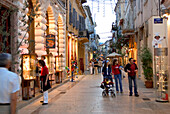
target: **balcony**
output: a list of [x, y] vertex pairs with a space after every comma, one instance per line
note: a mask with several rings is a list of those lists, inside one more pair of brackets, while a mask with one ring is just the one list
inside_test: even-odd
[[83, 31], [79, 31], [79, 38], [78, 38], [80, 42], [85, 43], [85, 42], [89, 42], [89, 35], [87, 30]]

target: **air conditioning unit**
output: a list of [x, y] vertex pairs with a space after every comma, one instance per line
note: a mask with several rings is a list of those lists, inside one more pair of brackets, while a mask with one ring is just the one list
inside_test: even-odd
[[87, 36], [87, 31], [79, 31], [79, 36]]

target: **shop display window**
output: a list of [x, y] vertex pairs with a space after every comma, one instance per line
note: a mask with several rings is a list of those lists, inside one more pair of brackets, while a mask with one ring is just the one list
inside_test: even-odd
[[22, 57], [22, 76], [24, 80], [35, 79], [36, 75], [36, 65], [37, 63], [36, 58], [36, 54], [23, 54]]
[[55, 67], [56, 71], [61, 71], [62, 69], [61, 65], [62, 67], [62, 56], [63, 58], [62, 54], [58, 56], [55, 56]]
[[155, 68], [156, 84], [156, 94], [157, 96], [156, 101], [160, 102], [164, 102], [168, 101], [168, 65], [167, 60], [168, 62], [168, 58], [167, 54], [168, 54], [167, 48], [155, 48], [154, 51], [155, 59], [154, 57], [155, 61]]

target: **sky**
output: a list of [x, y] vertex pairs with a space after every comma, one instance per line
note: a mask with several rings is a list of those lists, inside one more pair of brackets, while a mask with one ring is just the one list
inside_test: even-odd
[[[105, 0], [105, 6], [103, 0], [88, 0], [86, 1], [88, 2], [83, 5], [89, 5], [92, 13], [93, 19], [93, 21], [95, 21], [97, 25], [97, 27], [95, 29], [97, 34], [99, 34], [100, 38], [99, 42], [105, 43], [104, 42], [107, 40], [111, 39], [112, 34], [111, 32], [112, 22], [115, 22], [116, 18], [114, 10], [116, 2], [118, 1], [116, 0]], [[98, 1], [99, 1], [99, 5], [98, 6]]]

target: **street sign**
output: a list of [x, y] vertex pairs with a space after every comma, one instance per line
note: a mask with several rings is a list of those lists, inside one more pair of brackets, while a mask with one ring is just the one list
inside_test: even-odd
[[159, 24], [163, 23], [163, 18], [154, 18], [154, 24]]
[[46, 48], [55, 48], [55, 36], [56, 35], [50, 34], [46, 36]]

